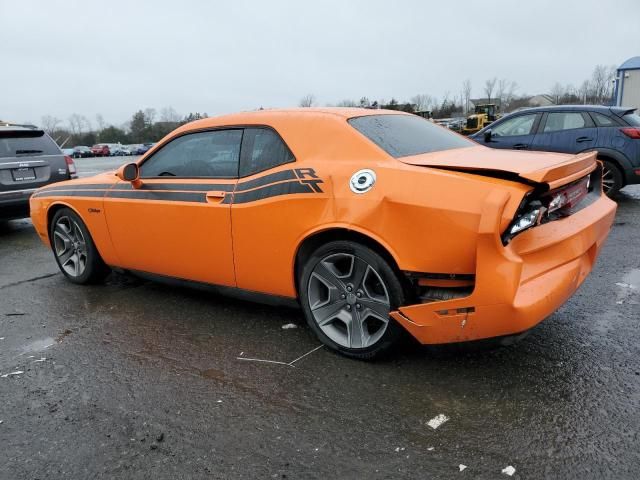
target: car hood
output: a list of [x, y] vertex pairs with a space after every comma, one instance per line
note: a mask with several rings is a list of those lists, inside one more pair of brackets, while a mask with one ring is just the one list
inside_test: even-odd
[[475, 147], [462, 148], [398, 158], [401, 162], [418, 166], [441, 168], [452, 170], [474, 172], [482, 174], [498, 173], [502, 172], [530, 182], [541, 183], [555, 183], [569, 177], [573, 178], [582, 174], [586, 174], [595, 167], [596, 157], [596, 152], [588, 152], [576, 155], [545, 152], [528, 152], [492, 149], [484, 146], [473, 146]]

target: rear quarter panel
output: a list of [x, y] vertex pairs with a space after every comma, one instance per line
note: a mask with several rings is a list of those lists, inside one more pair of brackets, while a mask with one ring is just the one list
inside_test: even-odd
[[478, 226], [483, 203], [492, 190], [499, 189], [508, 192], [510, 196], [501, 225], [502, 230], [507, 228], [525, 193], [531, 188], [515, 183], [491, 178], [424, 167], [409, 166], [393, 160], [389, 163], [376, 168], [377, 181], [373, 189], [364, 194], [354, 194], [349, 187], [349, 180], [356, 166], [333, 178], [337, 218], [357, 230], [368, 233], [388, 247], [401, 270], [436, 273], [474, 273]]

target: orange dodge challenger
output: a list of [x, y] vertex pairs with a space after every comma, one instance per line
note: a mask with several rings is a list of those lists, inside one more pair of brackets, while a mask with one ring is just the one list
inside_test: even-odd
[[31, 196], [31, 216], [39, 236], [52, 249], [60, 269], [70, 281], [83, 284], [102, 280], [111, 267], [149, 276], [217, 286], [224, 290], [299, 302], [311, 328], [326, 345], [350, 357], [371, 358], [391, 348], [405, 329], [422, 344], [442, 344], [500, 337], [504, 340], [517, 338], [555, 311], [573, 294], [591, 270], [613, 222], [616, 205], [602, 194], [601, 169], [594, 152], [574, 156], [554, 153], [503, 151], [486, 148], [417, 116], [393, 111], [325, 108], [260, 111], [199, 120], [176, 129], [136, 162], [122, 166], [118, 171], [43, 187]]

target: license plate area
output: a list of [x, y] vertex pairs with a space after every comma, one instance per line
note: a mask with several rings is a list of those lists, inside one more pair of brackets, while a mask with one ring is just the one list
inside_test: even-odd
[[13, 180], [17, 182], [32, 181], [36, 179], [36, 176], [34, 168], [24, 167], [22, 168], [12, 169], [11, 173], [12, 173]]

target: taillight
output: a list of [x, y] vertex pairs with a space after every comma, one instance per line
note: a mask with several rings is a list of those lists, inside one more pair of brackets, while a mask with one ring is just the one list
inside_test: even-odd
[[68, 171], [71, 175], [75, 175], [77, 171], [76, 168], [75, 164], [73, 160], [70, 156], [65, 155], [64, 157], [66, 162]]
[[626, 128], [621, 128], [620, 131], [628, 137], [634, 139], [640, 139], [640, 127], [624, 127]]

